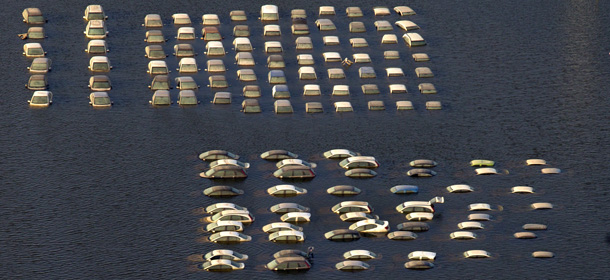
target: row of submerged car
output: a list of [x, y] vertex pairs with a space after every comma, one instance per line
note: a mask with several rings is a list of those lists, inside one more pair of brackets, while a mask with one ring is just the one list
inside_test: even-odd
[[86, 7], [83, 18], [87, 22], [84, 33], [87, 39], [89, 39], [85, 52], [91, 55], [88, 68], [94, 75], [90, 77], [88, 86], [91, 91], [89, 95], [89, 104], [95, 108], [109, 108], [113, 104], [108, 94], [112, 87], [109, 77], [102, 74], [110, 71], [112, 67], [107, 56], [109, 49], [105, 40], [108, 35], [106, 24], [107, 17], [101, 5], [90, 5]]
[[[259, 19], [264, 22], [267, 21], [278, 21], [280, 17], [278, 6], [269, 4], [261, 6]], [[159, 14], [149, 14], [145, 17], [143, 26], [149, 28], [161, 28], [164, 24], [162, 18]], [[190, 16], [186, 13], [176, 13], [172, 15], [172, 23], [177, 26], [188, 25], [193, 25]], [[216, 14], [204, 14], [202, 17], [202, 26], [217, 26], [221, 24], [220, 17]], [[245, 10], [234, 10], [230, 12], [230, 20], [239, 22], [248, 20], [247, 14]], [[398, 6], [393, 9], [400, 16], [408, 16], [417, 14], [409, 6]], [[348, 7], [346, 10], [347, 17], [352, 18], [362, 17], [365, 15], [359, 7]], [[291, 19], [300, 19], [307, 18], [307, 12], [303, 9], [293, 9], [291, 12]], [[320, 9], [319, 16], [324, 16], [335, 15], [335, 10], [333, 6], [322, 6], [318, 8]], [[389, 8], [385, 7], [374, 7], [374, 16], [389, 16], [391, 13]], [[25, 14], [24, 19], [25, 22]]]
[[[33, 58], [31, 65], [27, 68], [30, 74], [31, 74], [25, 87], [30, 90], [34, 90], [32, 97], [28, 102], [31, 107], [47, 107], [53, 103], [53, 95], [51, 91], [48, 91], [48, 82], [46, 74], [51, 70], [51, 60], [46, 57], [46, 53], [40, 43], [36, 42], [29, 42], [24, 44], [23, 49], [23, 54], [28, 58]], [[47, 22], [39, 8], [26, 8], [22, 13], [23, 21], [29, 25], [42, 25]], [[22, 34], [18, 34], [20, 38], [24, 39], [37, 40], [45, 39], [44, 27], [40, 26], [29, 26], [27, 33]]]

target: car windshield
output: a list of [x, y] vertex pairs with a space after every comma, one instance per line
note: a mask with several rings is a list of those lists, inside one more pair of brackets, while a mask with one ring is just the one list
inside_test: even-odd
[[194, 82], [182, 82], [180, 85], [180, 89], [195, 89], [197, 88], [197, 84]]
[[180, 103], [180, 105], [196, 105], [197, 103], [197, 98], [193, 96], [194, 97], [182, 97]]
[[162, 26], [162, 21], [160, 20], [148, 20], [147, 25], [150, 26]]
[[176, 54], [179, 56], [193, 56], [194, 54], [192, 50], [178, 50]]
[[40, 23], [44, 23], [44, 19], [43, 16], [29, 16], [28, 18], [28, 22], [31, 23], [35, 23], [33, 24]]
[[163, 42], [165, 40], [163, 35], [152, 35], [148, 37], [148, 41], [151, 42]]
[[193, 33], [181, 33], [180, 35], [179, 33], [178, 39], [186, 40], [195, 39], [195, 37]]
[[191, 64], [183, 64], [181, 67], [181, 71], [197, 71], [197, 65]]
[[28, 49], [28, 54], [31, 55], [40, 55], [44, 54], [43, 49], [41, 48], [32, 48]]
[[47, 70], [47, 64], [45, 63], [33, 63], [30, 69], [33, 70]]
[[153, 67], [151, 71], [151, 74], [166, 74], [168, 73], [168, 69], [165, 67]]
[[220, 34], [221, 33], [206, 33], [205, 38], [207, 40], [221, 40], [222, 38]]
[[191, 22], [189, 18], [177, 18], [179, 19], [175, 19], [175, 24], [191, 24]]
[[42, 32], [29, 32], [28, 35], [29, 38], [34, 39], [43, 39], [44, 37], [44, 33]]
[[110, 88], [110, 86], [109, 82], [94, 82], [92, 86], [92, 88]]
[[169, 89], [169, 84], [166, 82], [155, 82], [153, 85], [152, 89]]
[[110, 105], [111, 103], [109, 98], [107, 97], [95, 97], [94, 100], [94, 105]]
[[149, 54], [149, 58], [164, 58], [165, 56], [165, 55], [164, 51], [151, 51]]
[[104, 14], [102, 13], [91, 13], [91, 11], [88, 15], [88, 20], [104, 20], [105, 18], [104, 19]]
[[94, 63], [92, 69], [92, 70], [99, 71], [108, 71], [109, 69], [108, 64], [106, 63]]
[[88, 35], [105, 35], [105, 31], [104, 28], [90, 28], [88, 32]]
[[44, 80], [31, 80], [29, 84], [30, 87], [37, 87], [37, 88], [41, 87], [45, 87], [46, 85]]
[[165, 96], [158, 96], [160, 97], [156, 97], [154, 103], [156, 105], [169, 105], [170, 103], [170, 98]]
[[90, 46], [89, 53], [104, 53], [106, 52], [106, 48], [103, 46], [92, 46], [91, 48]]
[[45, 104], [49, 103], [48, 100], [49, 99], [45, 96], [34, 96], [31, 101], [32, 104]]

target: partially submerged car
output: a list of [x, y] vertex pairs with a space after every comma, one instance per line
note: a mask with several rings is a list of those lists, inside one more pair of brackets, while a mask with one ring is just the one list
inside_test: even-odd
[[325, 233], [324, 236], [327, 240], [336, 241], [352, 241], [360, 239], [360, 235], [358, 231], [347, 229], [337, 229]]
[[295, 196], [305, 194], [307, 193], [307, 189], [302, 188], [294, 186], [295, 185], [289, 185], [283, 184], [285, 185], [278, 185], [271, 187], [267, 189], [267, 193], [273, 196]]
[[105, 14], [102, 6], [100, 5], [88, 5], [85, 10], [83, 18], [87, 21], [96, 20], [105, 20], [108, 18]]
[[298, 158], [298, 155], [288, 151], [284, 150], [271, 150], [265, 152], [260, 155], [261, 158], [267, 160], [279, 160], [290, 159], [294, 159]]
[[428, 201], [407, 201], [400, 204], [395, 208], [399, 213], [406, 214], [414, 212], [435, 213], [434, 204], [437, 203], [444, 203], [444, 197], [435, 197]]
[[176, 89], [177, 88], [181, 90], [195, 90], [199, 88], [199, 86], [193, 78], [189, 76], [184, 76], [180, 77], [175, 78], [176, 85]]
[[356, 169], [351, 169], [345, 172], [345, 176], [353, 178], [371, 178], [376, 176], [377, 174], [376, 172], [370, 169], [362, 168], [354, 168]]
[[252, 240], [251, 236], [246, 235], [239, 232], [231, 231], [223, 231], [212, 234], [209, 238], [210, 241], [216, 243], [234, 243], [247, 242]]
[[333, 149], [328, 151], [327, 151], [323, 154], [325, 158], [332, 159], [340, 159], [347, 158], [355, 156], [360, 156], [360, 154], [346, 149]]
[[96, 92], [92, 92], [89, 96], [89, 103], [92, 107], [97, 108], [107, 108], [111, 107], [113, 103], [111, 101], [109, 96], [107, 92], [97, 91]]
[[303, 257], [297, 256], [292, 256], [290, 257], [283, 257], [277, 258], [267, 264], [265, 267], [270, 270], [279, 271], [305, 270], [311, 269], [311, 265], [307, 259]]
[[280, 214], [285, 214], [291, 212], [309, 212], [311, 208], [303, 206], [297, 203], [280, 203], [270, 207], [270, 211], [273, 213]]
[[203, 194], [209, 197], [227, 197], [236, 196], [240, 195], [244, 193], [244, 191], [233, 187], [227, 186], [211, 186], [213, 187], [206, 188], [203, 192]]
[[148, 28], [159, 28], [163, 27], [163, 23], [160, 15], [158, 14], [147, 14], [145, 17], [143, 26], [147, 27]]
[[158, 45], [149, 45], [145, 47], [145, 57], [146, 57], [151, 60], [157, 60], [164, 59], [168, 56], [165, 52], [162, 46]]
[[247, 177], [247, 173], [246, 173], [245, 169], [239, 166], [231, 165], [222, 165], [211, 168], [205, 172], [200, 173], [200, 177], [211, 179], [242, 179]]
[[375, 157], [367, 156], [352, 156], [354, 157], [349, 157], [343, 160], [339, 163], [340, 166], [345, 169], [362, 168], [375, 168], [379, 167], [379, 163], [376, 161]]
[[30, 73], [39, 74], [45, 74], [51, 70], [51, 61], [49, 58], [39, 57], [38, 58], [34, 58], [31, 64], [27, 69], [28, 69]]
[[279, 179], [312, 179], [316, 176], [315, 172], [311, 168], [307, 166], [295, 165], [289, 165], [279, 169], [272, 174]]
[[86, 29], [84, 33], [88, 39], [105, 39], [108, 34], [105, 24], [103, 20], [92, 20], [87, 23]]
[[149, 102], [151, 105], [156, 106], [168, 106], [172, 104], [170, 93], [168, 90], [158, 90], [154, 92], [154, 93], [151, 100]]
[[342, 214], [350, 212], [358, 212], [371, 213], [373, 210], [369, 203], [365, 201], [344, 201], [335, 205], [331, 208], [332, 212], [338, 214]]
[[177, 102], [180, 106], [187, 106], [196, 105], [200, 103], [197, 98], [194, 91], [192, 90], [180, 90]]
[[338, 186], [334, 186], [327, 189], [327, 193], [332, 195], [339, 196], [345, 196], [356, 195], [361, 193], [360, 189], [353, 186], [345, 185], [336, 185]]
[[48, 83], [46, 75], [40, 74], [34, 74], [36, 75], [31, 75], [28, 80], [28, 83], [24, 86], [28, 89], [31, 90], [46, 90], [48, 87]]
[[33, 8], [27, 8], [23, 10], [22, 14], [23, 18], [23, 22], [27, 23], [28, 24], [43, 24], [48, 21], [46, 21], [40, 9], [32, 7]]
[[240, 158], [240, 156], [230, 152], [223, 150], [212, 150], [201, 153], [198, 158], [204, 161], [213, 161], [221, 159], [232, 159], [236, 160]]
[[29, 58], [30, 57], [35, 57], [33, 58], [40, 57], [45, 57], [46, 53], [40, 43], [25, 43], [23, 47], [23, 55], [24, 55]]
[[291, 231], [298, 231], [302, 232], [303, 228], [292, 224], [287, 222], [274, 222], [276, 223], [271, 223], [264, 226], [262, 229], [265, 233], [271, 234], [280, 231], [290, 230]]
[[207, 261], [215, 260], [220, 259], [225, 259], [235, 261], [244, 261], [248, 260], [248, 255], [239, 253], [235, 251], [231, 250], [223, 249], [219, 249], [221, 250], [214, 250], [207, 253], [203, 256], [203, 259]]
[[281, 221], [284, 222], [297, 223], [310, 222], [311, 220], [311, 213], [305, 212], [288, 212], [280, 217]]
[[206, 231], [214, 233], [216, 232], [227, 231], [235, 231], [239, 232], [243, 231], [243, 223], [239, 221], [220, 220], [209, 224], [206, 227]]
[[217, 166], [228, 165], [232, 165], [241, 167], [246, 169], [250, 167], [250, 164], [235, 160], [236, 159], [220, 159], [210, 163], [210, 168], [213, 168]]
[[209, 214], [215, 214], [225, 210], [249, 210], [246, 208], [233, 203], [221, 202], [222, 203], [217, 203], [210, 205], [205, 208], [205, 211]]
[[92, 56], [90, 60], [88, 68], [91, 72], [108, 72], [113, 68], [110, 64], [108, 57], [104, 56]]
[[109, 50], [105, 40], [90, 40], [88, 44], [87, 45], [87, 49], [84, 50], [89, 54], [100, 55], [105, 55]]
[[355, 230], [362, 233], [371, 233], [388, 232], [389, 230], [389, 222], [384, 220], [372, 219], [365, 219], [367, 220], [363, 220], [356, 222], [349, 226], [350, 231], [351, 230]]
[[279, 161], [276, 165], [276, 167], [279, 169], [284, 167], [287, 166], [293, 165], [311, 167], [309, 168], [314, 168], [318, 165], [317, 164], [308, 162], [300, 159], [286, 159]]
[[49, 91], [35, 91], [32, 96], [30, 100], [28, 100], [29, 105], [32, 107], [47, 107], [52, 104], [52, 100], [53, 94]]

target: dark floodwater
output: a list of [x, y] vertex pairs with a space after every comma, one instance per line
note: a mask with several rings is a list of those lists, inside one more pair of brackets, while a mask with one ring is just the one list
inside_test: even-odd
[[[1, 9], [1, 94], [0, 151], [0, 279], [107, 279], [302, 278], [321, 279], [424, 277], [446, 278], [551, 279], [603, 279], [608, 273], [609, 191], [607, 166], [609, 142], [610, 28], [610, 6], [607, 1], [562, 1], [337, 1], [232, 1], [228, 4], [210, 1], [150, 1], [147, 5], [126, 1], [100, 1], [108, 15], [110, 59], [115, 67], [109, 74], [115, 88], [109, 93], [116, 106], [109, 110], [94, 110], [87, 105], [88, 60], [82, 13], [88, 3], [80, 1], [11, 3]], [[148, 13], [160, 13], [168, 24], [173, 13], [188, 12], [199, 35], [202, 13], [217, 13], [221, 16], [227, 67], [235, 103], [225, 106], [209, 104], [213, 94], [207, 87], [207, 72], [194, 76], [202, 87], [197, 93], [203, 104], [193, 108], [150, 108], [146, 66], [143, 18]], [[366, 37], [371, 46], [363, 51], [371, 54], [383, 94], [371, 97], [360, 94], [356, 66], [346, 70], [353, 95], [345, 98], [331, 97], [327, 92], [320, 98], [303, 99], [296, 63], [289, 18], [291, 8], [306, 8], [320, 85], [326, 90], [339, 83], [325, 78], [325, 68], [340, 66], [322, 62], [322, 51], [338, 51], [345, 57], [355, 52], [348, 44], [346, 6], [358, 4], [365, 13]], [[221, 183], [243, 188], [247, 194], [230, 200], [252, 210], [257, 220], [244, 231], [254, 238], [250, 243], [226, 246], [203, 242], [195, 209], [220, 201], [200, 195], [203, 189], [216, 183], [196, 176], [205, 166], [196, 155], [211, 148], [234, 151], [252, 164], [246, 181]], [[405, 220], [393, 207], [406, 200], [427, 200], [438, 194], [447, 199], [430, 229], [414, 241], [402, 242], [367, 237], [351, 243], [333, 243], [323, 239], [323, 232], [346, 227], [328, 208], [343, 200], [366, 200], [394, 227]], [[20, 55], [23, 42], [15, 34], [27, 31], [20, 14], [28, 6], [40, 7], [50, 20], [45, 26], [48, 36], [42, 43], [54, 64], [48, 80], [55, 95], [54, 106], [40, 111], [27, 107], [31, 92], [23, 88], [30, 60]], [[289, 84], [296, 112], [292, 115], [273, 115], [263, 49], [262, 24], [256, 19], [262, 3], [279, 4]], [[263, 89], [263, 114], [245, 115], [240, 112], [242, 82], [236, 81], [229, 10], [243, 9], [248, 12], [259, 84]], [[273, 164], [259, 159], [258, 154], [271, 149], [288, 149], [319, 165], [315, 180], [296, 184], [310, 190], [307, 195], [294, 198], [272, 198], [264, 190], [282, 182], [272, 176]], [[412, 17], [429, 45], [415, 50], [403, 45], [379, 46], [380, 35], [373, 28], [372, 6], [393, 6], [407, 4], [419, 13]], [[266, 209], [279, 202], [296, 202], [312, 208], [313, 221], [303, 227], [308, 240], [298, 245], [272, 244], [260, 227], [280, 218]], [[321, 153], [339, 146], [377, 157], [381, 165], [375, 179], [357, 180], [345, 178], [336, 163], [322, 158]], [[250, 255], [243, 271], [220, 274], [192, 271], [188, 256], [226, 247]], [[263, 268], [277, 249], [316, 247], [314, 268], [303, 274], [276, 274]], [[489, 202], [496, 210], [477, 240], [458, 242], [447, 237], [468, 214], [468, 203]], [[314, 27], [318, 7], [323, 5], [334, 5], [339, 13], [333, 18], [343, 45], [332, 48], [321, 46], [322, 34]], [[433, 60], [422, 64], [431, 67], [436, 76], [431, 80], [440, 91], [436, 96], [423, 96], [416, 91], [418, 82], [410, 56], [413, 51], [427, 52]], [[372, 269], [355, 275], [333, 269], [345, 251], [366, 248], [382, 256], [370, 262]], [[436, 268], [428, 271], [407, 271], [403, 266], [409, 252], [416, 250], [437, 251]], [[416, 180], [405, 176], [409, 160], [428, 157], [440, 163], [435, 178]], [[504, 175], [477, 178], [468, 162], [475, 158], [493, 159]], [[545, 223], [550, 227], [533, 240], [516, 240], [512, 236], [525, 223]], [[354, 198], [336, 198], [325, 193], [326, 188], [339, 184], [353, 184], [364, 191]], [[527, 158], [543, 158], [564, 172], [555, 176], [540, 175], [539, 169], [523, 165]], [[420, 185], [420, 194], [407, 197], [390, 194], [389, 188], [400, 183]], [[463, 250], [484, 249], [494, 254], [490, 260], [468, 260], [461, 257]], [[332, 101], [351, 100], [356, 110], [352, 114], [332, 113]], [[469, 194], [448, 194], [444, 187], [459, 183], [471, 184], [476, 190]], [[308, 116], [303, 110], [306, 101], [322, 101], [326, 113]], [[393, 97], [386, 91], [388, 83], [406, 83], [410, 93]], [[384, 77], [384, 67], [401, 66], [407, 77], [393, 80]], [[538, 191], [533, 195], [513, 195], [508, 192], [515, 185], [531, 185]], [[385, 100], [388, 110], [381, 112], [366, 111], [366, 100]], [[397, 112], [393, 105], [396, 100], [412, 100], [417, 109], [410, 112]], [[386, 62], [380, 57], [385, 49], [400, 50], [401, 61]], [[446, 108], [432, 113], [422, 108], [426, 100], [441, 100]], [[529, 209], [530, 202], [553, 202], [554, 210], [538, 212]], [[555, 252], [555, 259], [533, 259], [529, 254], [537, 249]], [[167, 24], [162, 31], [171, 38], [164, 48], [171, 54], [176, 28]], [[195, 42], [201, 69], [206, 60], [201, 39]], [[174, 69], [178, 62], [172, 55], [166, 61]], [[385, 18], [392, 23], [400, 18], [394, 14]]]

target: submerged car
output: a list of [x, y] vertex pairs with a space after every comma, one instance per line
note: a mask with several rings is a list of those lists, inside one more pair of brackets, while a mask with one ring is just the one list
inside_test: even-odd
[[333, 149], [328, 151], [327, 151], [323, 154], [325, 158], [332, 159], [340, 159], [347, 158], [355, 156], [360, 156], [360, 154], [346, 149]]
[[304, 194], [308, 193], [306, 189], [297, 187], [293, 185], [277, 185], [267, 189], [268, 194], [272, 195], [273, 196], [295, 196]]
[[203, 194], [209, 197], [227, 197], [236, 196], [240, 195], [244, 193], [244, 191], [233, 187], [227, 186], [211, 186], [213, 187], [206, 188], [203, 192]]
[[303, 257], [297, 256], [293, 256], [289, 257], [283, 257], [277, 258], [267, 264], [266, 268], [270, 270], [280, 271], [303, 270], [307, 270], [311, 268], [311, 265], [307, 259]]
[[298, 158], [298, 155], [288, 151], [284, 150], [271, 150], [263, 153], [259, 156], [263, 159], [270, 160], [279, 160], [290, 159], [294, 159]]
[[241, 157], [240, 156], [230, 152], [223, 150], [212, 150], [201, 153], [198, 158], [204, 161], [213, 161], [223, 159], [232, 159], [237, 160]]
[[365, 201], [344, 201], [335, 205], [331, 208], [332, 212], [336, 214], [342, 214], [350, 212], [358, 212], [371, 213], [373, 210], [369, 203]]
[[84, 33], [88, 39], [105, 39], [108, 33], [106, 30], [105, 24], [103, 20], [90, 20], [87, 24], [86, 29]]
[[158, 90], [154, 92], [154, 93], [151, 100], [149, 102], [151, 105], [156, 106], [168, 106], [172, 104], [170, 94], [168, 90]]
[[274, 176], [281, 179], [311, 179], [316, 176], [314, 171], [309, 167], [305, 166], [293, 165], [289, 165], [291, 166], [286, 166], [279, 169], [273, 173]]
[[46, 74], [47, 72], [51, 71], [51, 60], [47, 58], [41, 57], [37, 58], [34, 58], [31, 64], [31, 66], [27, 67], [30, 73], [42, 74]]
[[207, 261], [222, 259], [225, 259], [235, 261], [244, 261], [248, 260], [248, 255], [239, 253], [235, 251], [231, 250], [223, 249], [219, 249], [221, 250], [214, 250], [207, 253], [203, 256], [203, 259]]
[[360, 235], [358, 231], [347, 229], [337, 229], [325, 233], [324, 236], [327, 240], [336, 241], [352, 241], [360, 239]]
[[27, 89], [32, 90], [46, 90], [48, 86], [48, 82], [46, 76], [46, 75], [41, 74], [37, 74], [35, 75], [31, 75], [29, 79], [28, 78], [28, 82], [25, 86]]
[[111, 101], [109, 96], [107, 92], [101, 92], [97, 91], [99, 92], [92, 92], [89, 96], [89, 103], [92, 107], [97, 108], [107, 108], [111, 107], [113, 103]]
[[348, 260], [349, 261], [344, 261], [340, 262], [335, 265], [336, 269], [343, 271], [351, 271], [362, 270], [366, 270], [370, 268], [370, 265], [364, 262], [360, 261]]
[[362, 233], [369, 233], [388, 232], [389, 230], [389, 222], [384, 220], [372, 219], [365, 219], [367, 220], [363, 220], [356, 222], [349, 226], [350, 231], [351, 230], [355, 230]]
[[291, 212], [309, 212], [311, 208], [303, 206], [297, 203], [280, 203], [270, 207], [270, 211], [273, 213], [280, 214], [285, 214]]
[[225, 210], [249, 210], [246, 208], [233, 203], [221, 202], [222, 203], [217, 203], [210, 205], [205, 208], [205, 211], [210, 214], [215, 214]]
[[332, 195], [339, 196], [345, 196], [356, 195], [361, 193], [361, 190], [353, 186], [345, 185], [336, 185], [338, 186], [334, 186], [327, 189], [327, 193]]
[[376, 176], [377, 174], [376, 172], [370, 169], [362, 168], [357, 168], [353, 169], [349, 169], [349, 170], [345, 172], [345, 176], [353, 178], [371, 178]]
[[263, 226], [262, 230], [266, 233], [270, 234], [273, 233], [280, 231], [288, 230], [297, 231], [303, 231], [303, 228], [292, 224], [287, 222], [274, 222], [276, 223], [271, 223], [264, 226]]
[[199, 87], [196, 82], [192, 77], [188, 76], [184, 76], [182, 77], [177, 77], [175, 80], [176, 84], [176, 88], [177, 88], [181, 90], [195, 90], [199, 88]]
[[379, 167], [379, 163], [376, 161], [375, 157], [367, 156], [354, 156], [346, 158], [339, 163], [340, 166], [345, 169], [362, 168], [375, 168]]
[[197, 98], [194, 91], [192, 90], [182, 90], [179, 92], [179, 96], [177, 102], [180, 106], [187, 106], [196, 105], [200, 103]]
[[110, 84], [110, 79], [105, 75], [95, 75], [90, 77], [88, 87], [93, 91], [108, 91], [112, 89], [111, 82]]
[[213, 168], [217, 166], [228, 165], [238, 166], [246, 169], [250, 167], [250, 165], [251, 164], [242, 162], [232, 159], [220, 159], [210, 163], [210, 168]]
[[28, 100], [29, 105], [32, 107], [47, 107], [52, 104], [52, 100], [53, 94], [49, 91], [35, 91], [32, 96], [30, 100]]
[[304, 233], [300, 231], [288, 230], [284, 230], [282, 231], [278, 231], [273, 233], [269, 235], [268, 240], [274, 242], [301, 242], [305, 241], [305, 237]]
[[308, 162], [300, 159], [286, 159], [279, 161], [276, 165], [276, 166], [278, 169], [282, 168], [286, 166], [295, 165], [300, 166], [304, 166], [308, 167], [313, 168], [317, 167], [317, 164]]
[[23, 18], [23, 22], [27, 23], [28, 24], [44, 24], [46, 21], [40, 9], [38, 8], [27, 8], [23, 10], [22, 14]]
[[400, 213], [405, 214], [414, 213], [412, 212], [435, 213], [434, 204], [437, 203], [444, 203], [444, 197], [436, 197], [428, 201], [407, 201], [402, 203], [395, 208]]
[[212, 234], [209, 238], [210, 241], [216, 243], [234, 243], [247, 242], [252, 240], [251, 236], [246, 235], [239, 232], [231, 231], [223, 231]]
[[200, 177], [211, 179], [237, 179], [246, 178], [247, 176], [245, 169], [239, 166], [231, 165], [222, 165], [211, 168], [205, 172], [200, 173]]
[[27, 57], [45, 57], [46, 53], [40, 43], [25, 43], [23, 47], [23, 54]]
[[107, 18], [101, 5], [88, 5], [85, 10], [83, 18], [87, 21], [96, 20], [106, 20]]
[[303, 222], [310, 222], [311, 220], [311, 213], [305, 212], [288, 212], [280, 217], [280, 219], [284, 222], [300, 223]]
[[206, 217], [206, 221], [214, 222], [221, 221], [238, 221], [242, 223], [252, 223], [254, 220], [254, 218], [248, 210], [223, 210], [207, 218]]
[[208, 224], [206, 227], [206, 231], [214, 233], [216, 232], [227, 231], [234, 231], [239, 232], [243, 231], [243, 223], [239, 221], [233, 221], [221, 220]]
[[93, 56], [95, 57], [91, 57], [88, 68], [92, 72], [108, 72], [113, 68], [110, 64], [108, 57], [104, 56]]

